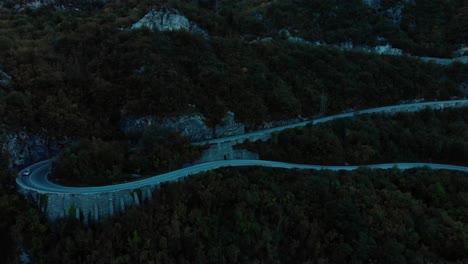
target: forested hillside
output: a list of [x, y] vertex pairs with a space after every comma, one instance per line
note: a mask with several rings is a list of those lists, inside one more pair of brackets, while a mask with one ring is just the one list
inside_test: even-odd
[[256, 169], [224, 169], [193, 177], [181, 182], [166, 185], [154, 194], [154, 199], [140, 208], [135, 208], [122, 216], [118, 216], [88, 228], [82, 226], [71, 219], [49, 228], [46, 233], [36, 233], [33, 254], [35, 263], [190, 263], [390, 263], [465, 263], [468, 259], [468, 217], [467, 212], [468, 178], [466, 173], [421, 169], [402, 172], [398, 170], [373, 170], [361, 169], [353, 172], [303, 171]]
[[[463, 0], [347, 0], [258, 0], [254, 1], [246, 0], [161, 0], [155, 1], [149, 0], [139, 1], [131, 0], [109, 1], [87, 0], [47, 0], [51, 2], [73, 9], [89, 10], [103, 8], [112, 15], [123, 16], [118, 22], [124, 24], [133, 21], [150, 8], [163, 6], [178, 9], [207, 29], [214, 35], [226, 37], [236, 35], [246, 38], [267, 37], [276, 37], [281, 30], [287, 30], [295, 37], [299, 37], [309, 41], [317, 41], [333, 44], [337, 44], [350, 41], [355, 44], [373, 46], [379, 44], [384, 40], [394, 46], [415, 55], [436, 56], [451, 56], [451, 52], [468, 42], [468, 3]], [[7, 0], [4, 7], [14, 7], [16, 3], [27, 3], [33, 0]]]
[[[49, 177], [63, 185], [101, 185], [131, 180], [180, 168], [197, 159], [203, 149], [192, 145], [189, 139], [150, 124], [159, 117], [180, 117], [201, 113], [185, 123], [196, 122], [211, 135], [218, 135], [215, 128], [229, 110], [232, 121], [242, 129], [258, 127], [269, 121], [311, 118], [360, 109], [418, 101], [459, 99], [468, 96], [468, 64], [455, 63], [445, 66], [424, 62], [416, 57], [381, 55], [345, 50], [338, 47], [354, 45], [369, 47], [389, 45], [413, 56], [452, 57], [457, 49], [461, 56], [468, 43], [468, 0], [456, 0], [86, 0], [0, 0], [0, 254], [4, 263], [19, 263], [19, 255], [31, 257], [31, 263], [250, 263], [468, 263], [468, 173], [423, 168], [406, 171], [360, 169], [350, 172], [242, 168], [220, 169], [161, 186], [142, 206], [86, 226], [71, 217], [51, 224], [36, 203], [27, 203], [28, 197], [17, 193], [14, 168], [23, 167], [61, 152], [53, 162]], [[244, 145], [260, 154], [261, 158], [311, 164], [364, 164], [386, 162], [427, 162], [468, 165], [468, 112], [467, 108], [455, 110], [361, 116], [284, 132], [267, 141]], [[134, 25], [155, 9], [164, 18], [177, 14], [172, 22], [198, 26], [196, 30], [164, 30]], [[131, 134], [122, 132], [123, 119], [142, 130]], [[52, 5], [38, 6], [41, 1]]]
[[420, 162], [463, 165], [468, 167], [468, 108], [460, 109], [447, 109], [443, 111], [427, 110], [415, 113], [399, 113], [391, 116], [378, 114], [358, 116], [350, 118], [336, 120], [326, 123], [295, 129], [287, 130], [274, 136], [266, 142], [258, 141], [253, 143], [249, 142], [244, 144], [248, 149], [260, 153], [260, 159], [292, 162], [296, 163], [313, 164], [343, 165], [347, 164], [356, 165], [398, 162]]
[[[20, 11], [0, 7], [0, 69], [12, 76], [12, 82], [6, 87], [0, 87], [0, 121], [4, 126], [38, 131], [45, 130], [51, 135], [64, 135], [78, 137], [101, 137], [107, 139], [119, 137], [118, 123], [122, 115], [177, 115], [197, 110], [209, 118], [211, 123], [217, 123], [227, 110], [235, 112], [240, 120], [252, 124], [257, 124], [267, 120], [318, 114], [323, 97], [328, 104], [326, 111], [330, 113], [349, 108], [358, 108], [392, 104], [416, 98], [445, 99], [461, 94], [456, 88], [466, 76], [467, 66], [461, 65], [445, 68], [407, 58], [344, 52], [333, 49], [291, 43], [280, 39], [262, 43], [251, 43], [242, 36], [248, 33], [270, 32], [283, 27], [304, 28], [308, 25], [329, 25], [335, 28], [320, 28], [324, 32], [348, 39], [342, 32], [357, 32], [362, 35], [359, 39], [371, 39], [360, 28], [373, 29], [372, 23], [366, 26], [344, 21], [372, 10], [356, 2], [352, 5], [346, 1], [334, 1], [337, 11], [330, 15], [331, 1], [216, 1], [217, 5], [208, 1], [121, 1], [96, 8], [78, 10], [43, 8]], [[210, 35], [209, 40], [187, 32], [152, 32], [147, 29], [130, 30], [131, 25], [153, 8], [158, 6], [177, 7], [188, 17], [207, 30]], [[262, 14], [270, 28], [244, 29], [252, 15]], [[328, 18], [319, 23], [308, 22], [310, 9]], [[456, 16], [453, 9], [449, 17]], [[296, 12], [300, 5], [303, 12]]]

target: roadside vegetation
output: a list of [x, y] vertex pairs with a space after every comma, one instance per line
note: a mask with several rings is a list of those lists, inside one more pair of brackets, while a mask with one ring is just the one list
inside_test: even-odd
[[66, 149], [53, 161], [50, 178], [54, 181], [63, 185], [80, 186], [89, 186], [106, 185], [135, 180], [142, 177], [151, 176], [162, 173], [181, 168], [185, 165], [194, 161], [200, 157], [203, 148], [191, 145], [189, 139], [184, 137], [177, 133], [173, 133], [161, 130], [154, 127], [150, 127], [143, 133], [142, 137], [133, 141], [104, 141], [100, 139], [84, 140], [77, 144]]
[[396, 162], [420, 162], [450, 164], [468, 166], [468, 107], [459, 109], [446, 109], [442, 111], [429, 110], [413, 113], [398, 113], [394, 115], [385, 115], [379, 114], [365, 115], [331, 121], [326, 123], [289, 130], [273, 135], [272, 139], [265, 142], [259, 141], [246, 143], [237, 147], [244, 147], [259, 154], [261, 159], [309, 164], [344, 165], [359, 165]]
[[18, 193], [15, 180], [16, 174], [9, 170], [8, 165], [8, 154], [0, 151], [0, 245], [0, 253], [2, 257], [2, 263], [18, 263], [19, 255], [23, 252], [27, 252], [31, 255], [41, 254], [40, 252], [48, 242], [44, 240], [47, 236], [49, 226], [36, 208], [27, 202], [24, 196]]
[[468, 259], [468, 216], [467, 212], [468, 178], [466, 173], [417, 169], [402, 172], [397, 169], [383, 170], [360, 169], [352, 172], [309, 171], [256, 168], [233, 168], [218, 170], [189, 178], [182, 182], [168, 184], [153, 194], [153, 200], [120, 216], [116, 216], [101, 223], [86, 228], [72, 219], [59, 222], [50, 234], [40, 237], [40, 250], [34, 252], [33, 259], [35, 263], [179, 263], [358, 263], [465, 263]]

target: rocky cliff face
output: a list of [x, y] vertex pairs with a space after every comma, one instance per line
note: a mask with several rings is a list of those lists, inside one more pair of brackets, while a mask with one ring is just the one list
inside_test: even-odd
[[202, 35], [205, 39], [209, 37], [208, 33], [197, 25], [189, 20], [177, 10], [164, 8], [159, 10], [153, 10], [145, 15], [143, 18], [132, 26], [132, 29], [137, 29], [145, 26], [152, 30], [156, 29], [160, 31], [170, 31], [185, 30], [193, 33]]
[[122, 118], [120, 128], [123, 133], [128, 136], [137, 136], [143, 133], [145, 129], [152, 125], [156, 126], [159, 128], [175, 132], [179, 132], [183, 135], [190, 138], [193, 142], [228, 136], [241, 134], [245, 132], [245, 125], [236, 122], [234, 113], [228, 112], [223, 119], [223, 123], [213, 128], [206, 126], [206, 118], [200, 114], [194, 114], [168, 118], [161, 118], [153, 116], [139, 117], [140, 118], [130, 117], [126, 117]]
[[212, 136], [212, 130], [205, 126], [205, 119], [202, 115], [196, 114], [191, 115], [186, 115], [177, 117], [165, 118], [161, 118], [154, 116], [149, 116], [134, 118], [136, 117], [124, 117], [120, 123], [120, 130], [127, 136], [133, 137], [141, 135], [149, 126], [156, 126], [162, 129], [166, 129], [170, 131], [175, 131], [179, 132], [183, 135], [189, 137], [191, 140], [196, 141], [203, 140]]
[[37, 134], [29, 134], [25, 132], [19, 132], [15, 133], [11, 132], [3, 136], [3, 145], [0, 146], [2, 150], [8, 152], [10, 155], [10, 168], [22, 168], [42, 160], [48, 159], [58, 154], [66, 145], [70, 144], [71, 140], [65, 138], [61, 139], [51, 138], [45, 135]]

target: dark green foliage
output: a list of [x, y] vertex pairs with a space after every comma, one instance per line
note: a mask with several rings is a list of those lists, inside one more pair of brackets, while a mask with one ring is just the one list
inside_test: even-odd
[[140, 142], [131, 145], [115, 141], [108, 142], [100, 139], [86, 140], [81, 141], [79, 145], [73, 146], [67, 149], [53, 162], [51, 178], [62, 184], [69, 185], [91, 186], [98, 185], [105, 185], [124, 181], [131, 180], [131, 174], [148, 175], [152, 175], [181, 168], [182, 166], [195, 160], [201, 155], [201, 147], [196, 147], [191, 145], [189, 140], [177, 133], [160, 130], [155, 127], [149, 127], [143, 134]]
[[141, 145], [130, 152], [127, 162], [127, 171], [147, 175], [171, 171], [172, 170], [179, 169], [183, 166], [192, 162], [200, 157], [202, 148], [191, 145], [190, 140], [189, 139], [178, 134], [160, 130], [155, 127], [149, 127], [143, 134], [141, 141]]
[[[68, 184], [94, 185], [125, 180], [132, 173], [153, 174], [177, 168], [197, 158], [201, 150], [189, 146], [187, 139], [150, 128], [144, 134], [141, 144], [124, 144], [118, 128], [121, 115], [177, 115], [196, 110], [202, 112], [211, 124], [217, 123], [228, 109], [235, 112], [241, 121], [256, 124], [268, 120], [313, 115], [319, 112], [321, 102], [328, 102], [323, 109], [332, 114], [346, 109], [388, 105], [415, 98], [444, 99], [460, 95], [456, 88], [466, 77], [467, 66], [460, 64], [445, 68], [406, 58], [343, 52], [327, 48], [302, 46], [283, 41], [258, 44], [248, 43], [258, 37], [277, 36], [280, 29], [288, 29], [292, 35], [332, 43], [352, 41], [356, 44], [377, 45], [377, 35], [387, 38], [392, 45], [416, 55], [449, 56], [451, 51], [467, 41], [468, 17], [466, 0], [417, 1], [404, 7], [401, 26], [391, 24], [381, 10], [372, 10], [357, 0], [260, 0], [256, 1], [208, 0], [119, 0], [103, 6], [86, 4], [80, 11], [45, 8], [20, 12], [0, 8], [0, 68], [13, 77], [11, 87], [0, 88], [0, 123], [9, 129], [46, 130], [50, 136], [63, 135], [79, 138], [94, 138], [68, 150], [54, 163], [53, 176]], [[19, 245], [29, 250], [34, 263], [149, 263], [237, 263], [422, 263], [467, 262], [468, 183], [463, 173], [416, 170], [404, 173], [397, 170], [377, 171], [361, 170], [341, 173], [247, 169], [221, 170], [180, 183], [169, 184], [156, 193], [153, 201], [124, 215], [86, 229], [70, 218], [50, 229], [34, 210], [29, 208], [16, 192], [12, 174], [7, 168], [7, 156], [0, 155], [0, 248], [3, 262], [14, 263]], [[418, 120], [402, 114], [401, 126], [382, 117], [334, 123], [315, 129], [306, 128], [293, 137], [277, 136], [275, 140], [304, 146], [284, 150], [293, 161], [355, 163], [403, 159], [466, 164], [466, 110], [464, 116], [449, 114], [439, 117], [428, 111]], [[185, 32], [160, 33], [147, 30], [125, 30], [152, 8], [161, 6], [176, 7], [211, 34], [210, 41]], [[384, 10], [400, 1], [381, 1]], [[47, 208], [47, 196], [41, 196], [39, 207]], [[8, 1], [2, 7], [13, 8], [13, 1]], [[418, 125], [426, 129], [410, 130]]]
[[8, 163], [9, 159], [6, 153], [0, 152], [0, 242], [0, 253], [2, 257], [2, 263], [17, 263], [17, 256], [22, 251], [31, 250], [29, 253], [40, 255], [46, 243], [44, 240], [46, 237], [47, 227], [44, 223], [44, 219], [39, 216], [38, 212], [29, 206], [21, 195], [17, 192], [15, 180], [15, 175], [8, 168]]
[[[381, 0], [379, 8], [372, 8], [365, 5], [362, 0], [263, 0], [257, 1], [243, 0], [239, 1], [223, 0], [216, 1], [169, 1], [171, 5], [187, 12], [191, 17], [217, 35], [230, 35], [235, 33], [240, 35], [255, 36], [275, 35], [280, 29], [288, 29], [293, 36], [299, 36], [311, 41], [320, 41], [328, 43], [340, 43], [352, 40], [353, 44], [374, 46], [379, 44], [379, 37], [384, 37], [394, 46], [414, 55], [444, 57], [451, 57], [451, 52], [468, 41], [467, 20], [468, 2], [464, 0], [419, 0], [413, 1], [391, 0]], [[206, 21], [217, 21], [211, 24]]]
[[66, 150], [53, 164], [51, 177], [57, 179], [58, 182], [65, 184], [102, 185], [120, 181], [126, 177], [123, 173], [123, 169], [125, 158], [125, 147], [116, 142], [104, 142], [101, 140], [97, 139], [90, 141], [82, 141], [80, 145]]
[[242, 169], [225, 169], [190, 178], [183, 182], [167, 184], [154, 194], [153, 201], [131, 210], [123, 216], [118, 216], [89, 228], [69, 224], [61, 225], [45, 243], [42, 255], [35, 255], [35, 262], [100, 263], [145, 263], [149, 262], [160, 263], [337, 263], [462, 263], [468, 260], [468, 243], [467, 209], [468, 178], [466, 173], [420, 169], [401, 172], [397, 169], [385, 170], [360, 169], [352, 172], [300, 171], [248, 168]]
[[416, 0], [414, 5], [407, 5], [403, 11], [401, 28], [407, 35], [408, 40], [414, 41], [414, 45], [408, 49], [413, 55], [438, 56], [446, 56], [450, 57], [451, 53], [457, 46], [453, 44], [462, 44], [468, 42], [467, 28], [463, 26], [466, 25], [466, 13], [468, 6], [468, 2], [464, 0], [436, 0], [430, 1]]
[[0, 187], [0, 206], [1, 214], [3, 215], [0, 219], [0, 234], [2, 234], [0, 241], [0, 248], [2, 256], [6, 256], [6, 261], [13, 264], [15, 254], [15, 250], [14, 245], [12, 242], [12, 235], [10, 229], [13, 224], [14, 226], [15, 220], [14, 215], [18, 209], [16, 208], [18, 201], [19, 197], [14, 192], [13, 179], [13, 175], [10, 174], [8, 170], [8, 156], [4, 153], [0, 153], [0, 177], [1, 182]]
[[295, 163], [341, 165], [347, 164], [358, 165], [394, 162], [419, 162], [468, 165], [468, 108], [441, 111], [427, 110], [415, 113], [401, 113], [389, 116], [379, 114], [359, 116], [351, 118], [336, 120], [328, 123], [289, 130], [274, 136], [266, 142], [259, 141], [252, 143], [248, 142], [244, 144], [248, 149], [260, 153], [260, 159], [286, 161]]
[[[109, 4], [101, 9], [79, 12], [44, 8], [30, 12], [16, 13], [4, 9], [0, 10], [0, 45], [4, 46], [0, 54], [2, 69], [12, 75], [14, 90], [0, 90], [0, 122], [12, 127], [39, 130], [46, 128], [49, 135], [119, 139], [118, 124], [122, 113], [130, 115], [155, 115], [164, 116], [184, 114], [190, 111], [199, 111], [209, 118], [211, 123], [217, 123], [228, 109], [234, 112], [241, 121], [255, 124], [270, 120], [317, 114], [320, 110], [320, 97], [325, 94], [328, 102], [327, 112], [336, 112], [351, 107], [365, 108], [380, 105], [395, 104], [402, 100], [424, 97], [428, 99], [446, 99], [460, 94], [456, 87], [466, 71], [466, 66], [458, 66], [462, 70], [452, 70], [403, 57], [383, 56], [344, 52], [322, 47], [312, 47], [281, 41], [253, 44], [241, 38], [235, 24], [243, 25], [245, 20], [259, 12], [265, 15], [265, 21], [280, 24], [291, 18], [291, 23], [301, 19], [311, 19], [323, 9], [336, 13], [351, 19], [354, 13], [366, 14], [369, 10], [356, 1], [351, 3], [323, 1], [267, 1], [247, 2], [219, 1], [219, 13], [214, 10], [213, 1], [173, 1], [167, 5], [178, 7], [212, 34], [210, 40], [185, 32], [152, 32], [145, 28], [138, 30], [121, 30], [117, 28], [128, 28], [156, 3], [145, 2], [138, 4], [124, 1], [120, 4]], [[355, 24], [335, 18], [320, 15], [321, 25], [305, 20], [301, 27], [316, 25], [334, 27], [337, 31], [328, 28], [322, 29], [331, 38], [369, 39], [370, 30], [363, 21]], [[368, 33], [358, 34], [350, 29], [354, 27], [367, 28]], [[264, 31], [254, 26], [253, 31]], [[299, 7], [304, 11], [296, 12]]]

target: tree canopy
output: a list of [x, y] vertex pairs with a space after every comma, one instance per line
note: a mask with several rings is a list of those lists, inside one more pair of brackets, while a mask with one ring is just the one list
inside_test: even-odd
[[36, 251], [33, 256], [36, 263], [64, 262], [71, 263], [160, 263], [342, 263], [462, 263], [468, 259], [467, 236], [468, 229], [467, 198], [468, 175], [462, 172], [436, 171], [422, 168], [406, 171], [361, 169], [350, 172], [284, 170], [260, 168], [233, 168], [219, 170], [191, 177], [185, 181], [167, 184], [153, 194], [153, 200], [122, 215], [88, 227], [76, 223], [74, 219], [66, 220], [58, 225], [50, 235], [41, 237], [41, 251]]
[[240, 146], [259, 153], [261, 159], [283, 161], [308, 164], [348, 165], [359, 165], [394, 162], [419, 162], [449, 164], [468, 165], [468, 135], [467, 131], [468, 117], [468, 108], [446, 109], [442, 111], [429, 110], [413, 113], [399, 113], [392, 115], [375, 114], [371, 115], [362, 115], [301, 128], [287, 130], [278, 134], [274, 134], [271, 139], [265, 142], [259, 141], [253, 143], [248, 142]]
[[[272, 120], [319, 114], [322, 95], [327, 98], [329, 114], [351, 108], [364, 108], [398, 103], [402, 100], [421, 98], [441, 100], [463, 95], [457, 88], [466, 77], [467, 65], [457, 65], [446, 68], [406, 57], [374, 55], [299, 44], [280, 39], [254, 43], [242, 36], [248, 32], [235, 28], [247, 21], [256, 21], [250, 16], [262, 16], [265, 24], [278, 25], [269, 31], [281, 30], [280, 24], [288, 22], [302, 34], [302, 29], [314, 24], [321, 29], [311, 29], [311, 41], [320, 35], [350, 37], [341, 33], [355, 34], [352, 28], [369, 30], [365, 22], [349, 23], [346, 19], [354, 18], [353, 14], [363, 14], [362, 21], [378, 15], [364, 5], [345, 1], [208, 1], [140, 1], [121, 1], [109, 3], [101, 8], [75, 10], [43, 8], [21, 12], [0, 8], [0, 55], [1, 69], [13, 76], [11, 88], [0, 87], [0, 121], [11, 129], [47, 130], [48, 134], [81, 138], [99, 137], [108, 140], [119, 139], [119, 120], [123, 114], [138, 116], [150, 115], [167, 116], [179, 115], [195, 110], [216, 122], [230, 109], [241, 121], [253, 125]], [[208, 30], [211, 35], [209, 40], [188, 32], [152, 32], [146, 28], [130, 30], [131, 25], [152, 8], [164, 6], [180, 8], [186, 16]], [[370, 39], [368, 33], [356, 33], [359, 39]], [[319, 22], [308, 21], [316, 16]], [[218, 12], [212, 9], [217, 2]], [[417, 6], [424, 3], [417, 1]]]

